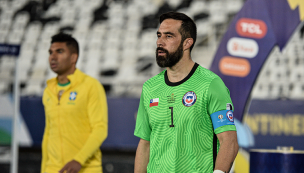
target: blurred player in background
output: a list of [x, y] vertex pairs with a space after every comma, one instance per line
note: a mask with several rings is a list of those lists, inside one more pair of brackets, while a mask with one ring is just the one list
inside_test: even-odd
[[221, 79], [217, 75], [194, 62], [191, 58], [190, 53], [196, 40], [196, 26], [192, 19], [184, 14], [175, 12], [169, 12], [160, 16], [160, 26], [157, 32], [157, 43], [156, 58], [157, 64], [161, 67], [167, 67], [164, 71], [147, 81], [143, 86], [134, 135], [141, 138], [136, 152], [135, 165], [135, 173], [149, 172], [152, 173], [169, 172], [188, 173], [192, 172], [209, 173], [228, 173], [238, 152], [238, 147], [236, 130], [233, 117], [233, 105], [231, 100], [229, 91]]
[[41, 173], [75, 173], [79, 172], [84, 173], [102, 173], [100, 146], [107, 136], [108, 128], [108, 117], [107, 104], [105, 92], [103, 87], [99, 81], [85, 74], [76, 68], [76, 64], [79, 53], [78, 42], [68, 34], [60, 33], [53, 36], [51, 41], [51, 45], [49, 49], [49, 62], [51, 68], [58, 76], [47, 81], [47, 86], [43, 94], [43, 103], [45, 111], [46, 122], [42, 145], [42, 156]]

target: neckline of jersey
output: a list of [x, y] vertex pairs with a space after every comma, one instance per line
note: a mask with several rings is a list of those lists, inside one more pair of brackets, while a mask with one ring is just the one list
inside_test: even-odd
[[70, 84], [70, 80], [68, 83], [62, 84], [58, 82], [58, 86], [64, 87], [69, 85]]
[[164, 74], [165, 82], [168, 86], [176, 86], [180, 85], [185, 82], [192, 76], [199, 65], [200, 64], [195, 63], [192, 69], [188, 75], [182, 80], [178, 82], [170, 82], [168, 78], [167, 71], [167, 69]]

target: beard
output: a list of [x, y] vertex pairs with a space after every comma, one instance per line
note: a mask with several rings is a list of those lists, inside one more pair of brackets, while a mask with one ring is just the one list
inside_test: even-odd
[[[164, 67], [172, 67], [178, 63], [182, 57], [183, 55], [183, 47], [182, 43], [181, 43], [175, 52], [171, 53], [167, 52], [169, 51], [161, 47], [158, 47], [156, 50], [156, 59], [158, 66], [163, 68]], [[163, 51], [166, 55], [164, 56], [158, 56], [158, 52], [159, 50]]]

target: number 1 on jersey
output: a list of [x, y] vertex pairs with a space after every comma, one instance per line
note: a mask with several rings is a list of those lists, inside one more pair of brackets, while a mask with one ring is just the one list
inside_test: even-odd
[[171, 123], [170, 127], [174, 127], [173, 122], [173, 107], [169, 107], [169, 108], [171, 111]]

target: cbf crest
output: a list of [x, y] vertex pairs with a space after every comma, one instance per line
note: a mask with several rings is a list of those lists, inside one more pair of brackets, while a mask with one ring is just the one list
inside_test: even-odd
[[70, 95], [69, 99], [70, 101], [74, 101], [75, 100], [77, 96], [77, 92], [71, 92]]
[[187, 107], [189, 107], [193, 105], [196, 101], [197, 98], [195, 93], [192, 91], [187, 92], [183, 97], [183, 101], [182, 99], [183, 102], [183, 105]]

